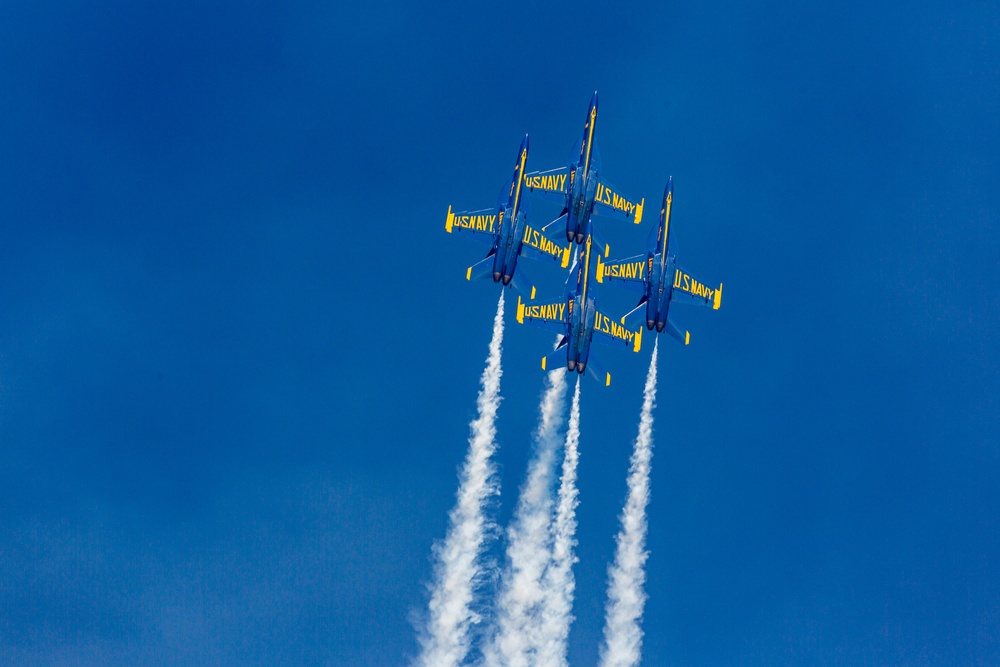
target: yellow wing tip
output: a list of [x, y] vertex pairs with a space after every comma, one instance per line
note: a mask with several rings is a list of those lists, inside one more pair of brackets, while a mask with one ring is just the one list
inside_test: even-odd
[[452, 212], [452, 208], [449, 204], [446, 220], [445, 228], [447, 233], [452, 233], [454, 217], [454, 215]]
[[467, 270], [466, 275], [466, 279], [471, 282], [472, 267], [468, 267]]
[[516, 320], [519, 324], [523, 324], [524, 310], [524, 306], [519, 294], [516, 315]]
[[597, 261], [596, 278], [597, 282], [603, 284], [604, 270], [604, 264], [601, 260], [600, 254], [599, 256], [598, 254]]
[[606, 372], [606, 381], [605, 386], [610, 386], [611, 382], [611, 374]]
[[717, 291], [714, 298], [713, 309], [718, 310], [721, 305], [722, 293], [723, 285], [721, 282]]
[[536, 290], [535, 285], [531, 287], [530, 299], [534, 300], [536, 295]]
[[546, 357], [543, 357], [541, 361], [541, 366], [542, 370], [547, 370], [546, 367]]
[[690, 342], [690, 333], [689, 331], [685, 331], [685, 345], [688, 345]]
[[609, 257], [610, 255], [610, 248], [609, 244], [606, 244], [605, 249], [605, 257]]
[[641, 349], [642, 333], [642, 327], [640, 326], [636, 332], [634, 346], [634, 352], [638, 353]]
[[570, 255], [570, 248], [568, 245], [564, 250], [561, 264], [561, 268], [567, 268], [569, 263]]
[[642, 219], [643, 210], [644, 204], [644, 197], [638, 205], [636, 209], [636, 213], [635, 217], [634, 224], [640, 224]]

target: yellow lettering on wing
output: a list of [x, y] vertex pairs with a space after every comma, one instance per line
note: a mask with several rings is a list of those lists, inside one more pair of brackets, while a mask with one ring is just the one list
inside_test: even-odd
[[596, 313], [595, 317], [594, 328], [596, 331], [604, 333], [630, 344], [635, 340], [636, 333], [627, 329], [620, 323], [600, 313]]
[[596, 190], [595, 201], [614, 209], [619, 210], [629, 216], [636, 214], [637, 216], [641, 215], [641, 208], [638, 208], [636, 204], [619, 195], [603, 184], [599, 183]]
[[565, 311], [566, 303], [559, 303], [557, 304], [550, 304], [528, 305], [524, 306], [524, 314], [530, 318], [546, 319], [556, 321], [562, 321]]
[[643, 272], [647, 262], [641, 260], [633, 262], [604, 265], [604, 275], [608, 277], [615, 277], [625, 279], [637, 279]]
[[531, 189], [537, 188], [552, 191], [563, 191], [566, 179], [566, 173], [560, 174], [539, 175], [525, 176], [525, 185]]
[[704, 299], [706, 302], [713, 301], [717, 290], [708, 287], [677, 268], [675, 272], [674, 287], [690, 294]]
[[460, 216], [454, 216], [453, 224], [454, 226], [475, 231], [487, 232], [494, 233], [495, 224], [497, 219], [497, 215], [464, 215]]
[[524, 234], [522, 238], [522, 242], [534, 248], [545, 254], [549, 255], [557, 259], [561, 259], [565, 253], [565, 249], [552, 241], [541, 233], [540, 231], [526, 225]]

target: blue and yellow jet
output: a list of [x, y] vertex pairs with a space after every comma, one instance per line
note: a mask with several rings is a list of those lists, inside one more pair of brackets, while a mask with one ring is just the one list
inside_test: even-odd
[[[616, 320], [601, 313], [597, 308], [595, 299], [588, 292], [591, 261], [592, 238], [588, 236], [583, 246], [582, 256], [578, 247], [567, 285], [565, 296], [559, 300], [523, 303], [519, 296], [516, 319], [519, 324], [528, 323], [563, 335], [554, 351], [542, 359], [541, 366], [543, 370], [564, 363], [569, 370], [582, 373], [588, 368], [594, 378], [608, 386], [612, 380], [610, 374], [589, 357], [591, 341], [609, 345], [621, 345], [638, 352], [641, 346], [642, 332], [641, 326], [635, 331], [630, 331]], [[575, 272], [576, 286], [570, 286]]]
[[590, 103], [582, 137], [574, 147], [567, 167], [524, 174], [524, 179], [529, 191], [539, 193], [563, 205], [561, 217], [565, 216], [567, 240], [580, 244], [592, 234], [592, 214], [605, 214], [639, 224], [642, 218], [644, 199], [637, 203], [621, 195], [618, 190], [599, 177], [601, 160], [595, 145], [595, 133], [598, 105], [598, 96], [596, 90]]
[[570, 247], [560, 245], [552, 241], [540, 231], [527, 224], [528, 207], [526, 198], [522, 197], [524, 169], [528, 154], [529, 136], [525, 135], [518, 152], [512, 178], [503, 185], [495, 208], [473, 211], [453, 212], [450, 205], [447, 214], [445, 228], [448, 233], [463, 231], [473, 232], [473, 237], [490, 244], [491, 248], [485, 258], [467, 269], [465, 277], [469, 280], [490, 277], [496, 282], [507, 285], [514, 281], [514, 286], [524, 291], [514, 278], [518, 258], [522, 253], [539, 258], [543, 257], [557, 260], [564, 269], [569, 263]]
[[722, 283], [717, 289], [711, 288], [694, 278], [677, 264], [677, 244], [670, 227], [670, 218], [673, 193], [673, 185], [671, 177], [665, 188], [664, 197], [656, 240], [650, 234], [650, 246], [646, 254], [623, 259], [604, 262], [598, 256], [596, 276], [598, 282], [611, 281], [643, 293], [635, 309], [622, 318], [622, 323], [645, 305], [645, 319], [647, 328], [661, 332], [666, 329], [670, 335], [686, 345], [690, 342], [690, 334], [686, 331], [682, 332], [668, 317], [669, 306], [674, 301], [709, 306], [716, 310], [720, 308], [722, 296]]

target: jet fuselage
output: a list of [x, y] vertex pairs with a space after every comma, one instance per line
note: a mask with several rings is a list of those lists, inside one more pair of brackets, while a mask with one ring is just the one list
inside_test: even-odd
[[591, 221], [596, 195], [599, 165], [593, 150], [595, 134], [598, 103], [597, 95], [595, 91], [589, 106], [581, 143], [580, 153], [570, 165], [570, 172], [566, 206], [567, 210], [567, 240], [582, 244], [591, 233]]
[[648, 270], [646, 314], [647, 329], [662, 332], [666, 325], [676, 266], [676, 257], [668, 253], [669, 228], [673, 189], [672, 177], [668, 182], [664, 192], [657, 241], [647, 260]]
[[522, 197], [524, 169], [528, 151], [528, 137], [526, 134], [519, 150], [511, 180], [501, 190], [498, 198], [497, 209], [499, 232], [494, 247], [493, 280], [498, 283], [509, 284], [514, 274], [524, 237], [528, 207], [526, 198]]

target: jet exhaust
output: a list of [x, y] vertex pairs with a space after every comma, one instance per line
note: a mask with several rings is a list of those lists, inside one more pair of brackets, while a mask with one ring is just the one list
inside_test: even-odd
[[563, 426], [566, 385], [566, 371], [561, 368], [548, 373], [540, 407], [539, 426], [534, 436], [535, 452], [529, 465], [525, 483], [521, 490], [514, 518], [507, 532], [508, 544], [506, 552], [507, 563], [501, 577], [496, 607], [496, 624], [492, 640], [484, 649], [484, 664], [489, 667], [534, 665], [538, 646], [537, 621], [544, 594], [542, 580], [551, 557], [550, 525], [552, 517], [552, 490], [556, 454], [561, 444], [560, 432]]
[[644, 568], [648, 555], [645, 546], [647, 527], [646, 510], [649, 498], [649, 479], [652, 448], [652, 431], [657, 379], [657, 343], [654, 348], [646, 381], [638, 433], [630, 463], [627, 499], [621, 515], [621, 528], [617, 537], [614, 563], [609, 569], [608, 597], [603, 642], [600, 653], [600, 666], [605, 667], [633, 667], [639, 663], [643, 632], [640, 623], [646, 597], [644, 590], [645, 574]]
[[575, 513], [579, 503], [576, 483], [580, 432], [580, 378], [577, 377], [572, 403], [566, 439], [556, 511], [552, 526], [553, 543], [550, 563], [546, 571], [544, 581], [544, 597], [540, 622], [540, 636], [537, 665], [541, 667], [567, 667], [567, 643], [570, 626], [573, 620], [572, 609], [575, 585], [572, 567], [577, 561], [574, 550], [577, 543], [575, 533], [577, 525]]
[[494, 320], [492, 338], [477, 400], [478, 416], [470, 424], [469, 449], [460, 472], [456, 503], [449, 514], [449, 526], [444, 540], [435, 544], [433, 550], [435, 565], [426, 627], [420, 638], [421, 649], [417, 664], [426, 667], [455, 667], [463, 662], [470, 649], [470, 629], [481, 620], [473, 608], [473, 599], [476, 587], [482, 577], [481, 558], [490, 524], [483, 510], [489, 498], [499, 493], [492, 456], [495, 450], [496, 417], [500, 401], [501, 356], [504, 328], [504, 296], [502, 290]]

